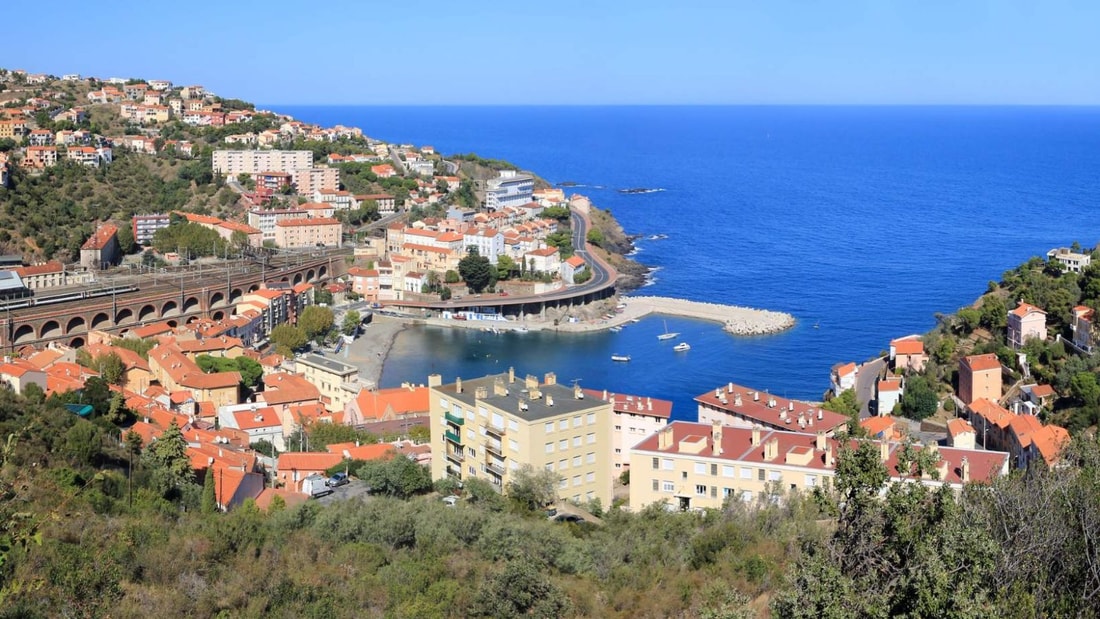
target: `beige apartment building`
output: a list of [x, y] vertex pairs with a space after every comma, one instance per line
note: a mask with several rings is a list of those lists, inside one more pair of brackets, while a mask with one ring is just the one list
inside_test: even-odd
[[980, 399], [987, 399], [995, 402], [999, 401], [1002, 394], [1002, 368], [998, 357], [992, 353], [968, 356], [960, 359], [958, 377], [958, 397], [965, 405]]
[[304, 248], [321, 246], [332, 247], [340, 247], [342, 240], [342, 226], [339, 221], [334, 218], [315, 218], [311, 219], [289, 219], [276, 221], [274, 240], [276, 246], [282, 248]]
[[604, 506], [612, 502], [611, 433], [611, 403], [585, 396], [583, 389], [557, 385], [555, 374], [547, 373], [541, 383], [534, 375], [517, 382], [513, 371], [503, 374], [443, 385], [438, 375], [430, 375], [430, 418], [433, 454], [432, 473], [434, 479], [449, 477], [460, 480], [483, 479], [504, 490], [517, 470], [526, 465], [559, 475], [559, 499], [580, 502], [598, 498]]
[[314, 193], [324, 190], [339, 190], [340, 178], [338, 168], [320, 167], [301, 167], [290, 170], [292, 181], [299, 195], [312, 197]]
[[218, 173], [227, 178], [234, 177], [240, 174], [253, 174], [273, 171], [277, 172], [292, 173], [298, 169], [311, 168], [313, 164], [313, 151], [257, 150], [215, 150], [212, 156], [212, 165], [214, 172]]
[[589, 397], [610, 403], [613, 411], [612, 422], [612, 475], [616, 477], [629, 468], [631, 447], [666, 426], [670, 419], [672, 407], [671, 401], [642, 396], [610, 393], [606, 390], [600, 391], [585, 388], [584, 393]]
[[337, 360], [310, 353], [294, 358], [295, 370], [319, 390], [322, 403], [329, 412], [343, 412], [348, 403], [354, 400], [362, 386], [358, 380], [358, 368]]
[[[720, 509], [726, 500], [750, 503], [759, 500], [777, 500], [785, 491], [807, 491], [831, 485], [834, 476], [839, 443], [821, 430], [814, 433], [785, 432], [761, 427], [745, 428], [728, 427], [716, 422], [712, 424], [675, 422], [635, 446], [631, 453], [630, 509], [636, 512], [652, 504], [662, 504], [673, 510]], [[1001, 452], [940, 447], [934, 444], [926, 446], [935, 459], [935, 478], [930, 472], [918, 477], [913, 467], [903, 473], [897, 466], [902, 444], [888, 441], [874, 442], [892, 480], [911, 479], [933, 486], [948, 485], [955, 489], [970, 481], [986, 482], [1009, 471], [1009, 455]]]

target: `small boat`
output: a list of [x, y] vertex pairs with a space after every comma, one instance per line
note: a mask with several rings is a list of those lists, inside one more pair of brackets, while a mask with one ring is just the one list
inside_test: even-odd
[[631, 361], [630, 355], [613, 354], [610, 359], [615, 362], [627, 362]]
[[669, 332], [667, 328], [667, 320], [664, 324], [665, 329], [664, 333], [658, 335], [658, 340], [667, 340], [672, 339], [678, 337], [679, 333], [677, 332]]
[[816, 329], [820, 328], [819, 322], [815, 322], [815, 323], [813, 326], [814, 329]]
[[623, 330], [621, 326], [613, 326], [609, 328], [609, 331], [615, 333], [621, 332]]
[[691, 347], [687, 342], [682, 342], [673, 347], [673, 350], [677, 352], [685, 352], [691, 349]]
[[629, 320], [632, 323], [637, 323], [641, 321], [641, 318], [633, 318]]
[[520, 328], [515, 329], [515, 332], [520, 333], [526, 333], [530, 330], [525, 326], [518, 327]]

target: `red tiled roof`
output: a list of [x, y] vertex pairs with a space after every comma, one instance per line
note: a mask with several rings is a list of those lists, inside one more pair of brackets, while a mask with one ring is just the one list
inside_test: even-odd
[[81, 249], [86, 250], [94, 250], [104, 248], [117, 233], [117, 227], [112, 224], [104, 224], [98, 228], [94, 234], [82, 245]]
[[916, 338], [910, 339], [904, 338], [891, 341], [891, 345], [895, 350], [895, 354], [900, 355], [919, 355], [924, 354], [924, 346], [922, 341]]
[[963, 360], [963, 364], [969, 367], [971, 371], [978, 371], [999, 370], [1001, 366], [1000, 362], [996, 355], [997, 354], [989, 353], [988, 354], [967, 356]]
[[957, 418], [948, 422], [947, 426], [949, 435], [955, 437], [961, 434], [966, 433], [975, 434], [975, 430], [969, 422], [961, 418]]
[[285, 452], [279, 455], [276, 465], [277, 471], [287, 471], [291, 470], [304, 471], [323, 471], [342, 462], [344, 456], [340, 454], [313, 452]]
[[673, 403], [671, 401], [642, 396], [613, 393], [591, 389], [581, 389], [586, 397], [591, 397], [598, 400], [611, 402], [613, 411], [667, 419], [670, 418]]
[[1045, 311], [1038, 307], [1024, 302], [1019, 302], [1021, 303], [1010, 312], [1015, 315], [1022, 318], [1027, 316], [1028, 314], [1037, 312], [1046, 315]]
[[[814, 430], [822, 429], [829, 431], [842, 426], [848, 422], [847, 416], [824, 409], [812, 403], [784, 398], [756, 390], [752, 390], [740, 385], [730, 383], [696, 397], [696, 401], [711, 408], [736, 414], [770, 427], [783, 427], [798, 428], [798, 419], [801, 414], [808, 422], [812, 420]], [[768, 406], [769, 398], [775, 402], [774, 406]], [[787, 413], [785, 421], [780, 416], [783, 412]]]

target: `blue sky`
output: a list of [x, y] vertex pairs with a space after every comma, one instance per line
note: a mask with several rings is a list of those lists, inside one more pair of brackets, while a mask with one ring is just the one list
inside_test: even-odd
[[[680, 0], [496, 2], [338, 0], [310, 2], [176, 2], [63, 0], [54, 3], [8, 2], [3, 11], [0, 66], [38, 72], [169, 79], [177, 83], [201, 83], [217, 93], [269, 104], [926, 104], [1100, 104], [1100, 3], [1095, 0]], [[45, 19], [57, 22], [47, 28], [34, 27]]]

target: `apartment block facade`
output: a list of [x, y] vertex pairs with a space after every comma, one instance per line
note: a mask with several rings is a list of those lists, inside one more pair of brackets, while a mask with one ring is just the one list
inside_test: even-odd
[[213, 152], [212, 161], [213, 171], [225, 177], [235, 177], [240, 174], [253, 174], [272, 171], [276, 172], [293, 173], [295, 169], [311, 168], [313, 164], [313, 151], [257, 150], [217, 150]]
[[537, 470], [554, 471], [559, 477], [559, 499], [580, 502], [598, 498], [604, 506], [612, 502], [611, 431], [611, 403], [588, 397], [579, 387], [571, 388], [557, 384], [555, 374], [547, 373], [541, 383], [534, 375], [518, 382], [511, 370], [505, 374], [443, 385], [438, 375], [429, 376], [430, 400], [430, 420], [433, 452], [432, 473], [434, 479], [449, 477], [459, 480], [484, 479], [503, 491], [518, 470], [527, 465]]

